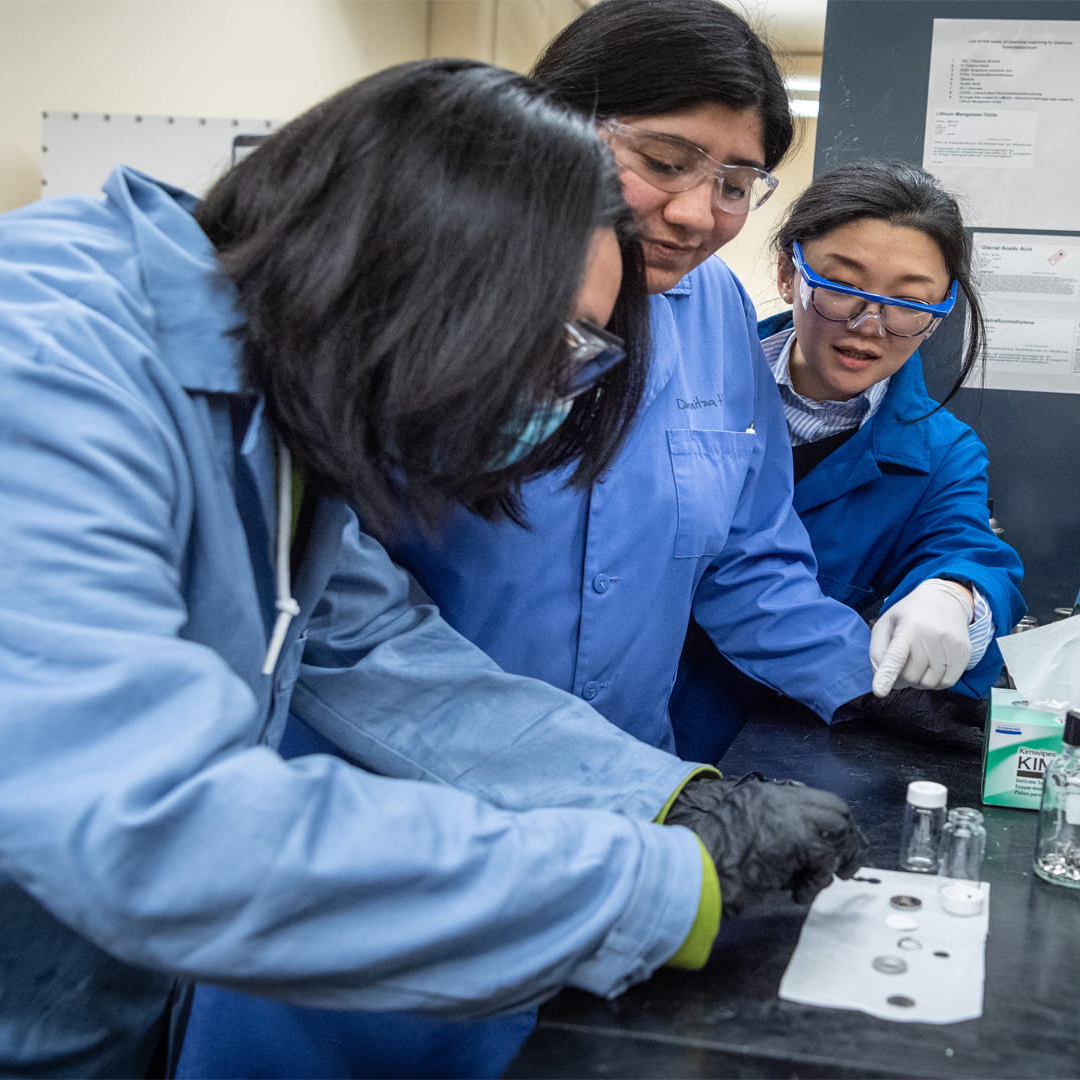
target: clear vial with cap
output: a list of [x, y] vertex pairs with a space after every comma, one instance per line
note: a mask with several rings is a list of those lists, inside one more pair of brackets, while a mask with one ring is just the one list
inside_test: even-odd
[[941, 840], [946, 814], [947, 788], [943, 784], [927, 781], [909, 782], [904, 813], [899, 859], [900, 869], [924, 873], [932, 873], [938, 870]]
[[986, 835], [981, 811], [968, 807], [960, 807], [949, 810], [943, 829], [938, 874], [950, 878], [976, 881], [980, 880], [982, 862], [985, 850]]
[[1048, 763], [1044, 775], [1044, 784], [1038, 824], [1034, 870], [1039, 877], [1052, 883], [1080, 889], [1080, 711], [1070, 709], [1065, 720], [1062, 751]]

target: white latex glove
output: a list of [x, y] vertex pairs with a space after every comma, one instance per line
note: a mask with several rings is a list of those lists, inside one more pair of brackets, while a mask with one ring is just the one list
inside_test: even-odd
[[876, 671], [872, 686], [875, 696], [884, 697], [895, 687], [915, 687], [936, 690], [952, 687], [964, 673], [971, 654], [968, 628], [973, 616], [973, 602], [969, 590], [959, 583], [931, 577], [881, 615], [871, 631], [870, 660]]

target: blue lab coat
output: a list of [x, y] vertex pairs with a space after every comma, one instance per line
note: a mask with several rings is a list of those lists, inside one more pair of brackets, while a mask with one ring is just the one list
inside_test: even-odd
[[[987, 501], [987, 455], [975, 433], [944, 409], [927, 416], [937, 404], [926, 393], [918, 351], [892, 377], [879, 409], [857, 432], [802, 477], [795, 486], [794, 505], [813, 543], [822, 591], [867, 616], [896, 602], [928, 577], [942, 576], [971, 581], [988, 601], [998, 632], [1008, 632], [1026, 608], [1018, 590], [1023, 570], [1015, 551], [990, 531]], [[696, 628], [690, 628], [672, 701], [672, 714], [678, 751], [684, 758], [718, 761], [748, 717], [770, 707], [771, 690], [742, 673], [711, 649]], [[984, 696], [1001, 669], [1001, 653], [994, 642], [952, 690], [970, 699]], [[769, 360], [779, 355], [792, 329], [789, 311], [762, 321], [758, 327]]]
[[[525, 1008], [567, 983], [609, 996], [644, 978], [678, 949], [694, 919], [701, 890], [701, 848], [690, 831], [647, 824], [691, 770], [614, 729], [580, 700], [503, 672], [446, 624], [337, 498], [321, 499], [293, 591], [300, 605], [272, 677], [260, 674], [273, 612], [274, 439], [259, 399], [240, 385], [239, 311], [185, 194], [123, 168], [108, 178], [105, 199], [53, 198], [0, 217], [0, 497], [4, 535], [0, 603], [0, 1074], [142, 1076], [174, 973], [321, 1009], [421, 1010], [452, 1015]], [[322, 754], [284, 760], [275, 750], [290, 711], [365, 768]]]
[[[818, 561], [818, 578], [824, 591], [864, 614], [887, 609], [928, 578], [944, 577], [971, 582], [988, 602], [998, 635], [1009, 633], [1027, 609], [1019, 590], [1023, 571], [1017, 552], [989, 529], [987, 451], [974, 431], [943, 408], [928, 415], [938, 404], [926, 393], [920, 354], [916, 351], [891, 379], [881, 406], [859, 431], [806, 474], [795, 486], [794, 505], [808, 532]], [[955, 691], [970, 697], [983, 697], [1001, 670], [1003, 658], [993, 642], [981, 660], [954, 686]], [[790, 311], [762, 321], [759, 329], [769, 356], [777, 356], [793, 330]]]
[[652, 745], [675, 749], [667, 705], [691, 613], [719, 650], [747, 673], [803, 702], [828, 720], [840, 705], [871, 689], [867, 626], [850, 608], [821, 594], [808, 537], [792, 506], [791, 452], [778, 392], [758, 344], [756, 312], [741, 285], [721, 260], [711, 257], [674, 288], [651, 301], [652, 361], [643, 408], [611, 470], [587, 493], [566, 489], [566, 475], [554, 474], [526, 485], [524, 503], [529, 529], [484, 521], [463, 511], [453, 515], [434, 544], [417, 535], [391, 548], [394, 558], [413, 572], [449, 622], [507, 669], [536, 677], [577, 694], [619, 726]]

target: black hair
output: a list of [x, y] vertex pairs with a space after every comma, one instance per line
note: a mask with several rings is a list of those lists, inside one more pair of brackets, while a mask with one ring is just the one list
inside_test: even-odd
[[584, 112], [603, 117], [659, 114], [684, 110], [706, 102], [717, 102], [736, 110], [755, 109], [762, 121], [766, 169], [773, 169], [791, 148], [794, 126], [783, 79], [770, 48], [738, 14], [716, 0], [602, 0], [565, 27], [545, 48], [531, 74], [565, 101]]
[[[577, 462], [571, 482], [586, 488], [612, 459], [641, 396], [647, 352], [644, 270], [613, 162], [590, 124], [527, 77], [468, 60], [432, 60], [394, 66], [344, 89], [270, 136], [215, 184], [195, 214], [240, 296], [246, 373], [251, 386], [263, 394], [273, 425], [314, 484], [346, 497], [372, 533], [386, 537], [409, 516], [430, 526], [450, 503], [461, 503], [489, 517], [519, 517], [519, 486], [529, 475]], [[568, 371], [565, 331], [594, 230], [606, 224], [620, 231], [625, 280], [612, 330], [627, 338], [628, 358], [578, 401], [562, 429], [516, 465], [492, 469], [514, 444], [532, 407], [551, 403]]]
[[772, 237], [775, 251], [791, 259], [793, 241], [802, 244], [825, 235], [843, 225], [865, 219], [881, 220], [893, 226], [913, 228], [937, 243], [951, 280], [956, 279], [967, 304], [968, 339], [957, 380], [938, 407], [943, 406], [956, 394], [985, 350], [985, 326], [983, 312], [973, 281], [971, 241], [956, 198], [942, 188], [935, 177], [918, 166], [902, 160], [866, 160], [845, 165], [819, 175], [793, 203]]

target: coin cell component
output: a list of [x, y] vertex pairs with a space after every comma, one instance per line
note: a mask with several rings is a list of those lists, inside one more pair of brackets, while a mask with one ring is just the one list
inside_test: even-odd
[[949, 884], [940, 887], [939, 892], [942, 908], [950, 914], [958, 916], [973, 916], [981, 913], [984, 905], [984, 894], [979, 888], [964, 884]]
[[898, 912], [888, 915], [885, 919], [885, 923], [889, 928], [897, 931], [908, 932], [917, 930], [919, 925], [918, 920], [909, 915]]
[[896, 975], [903, 974], [909, 968], [905, 960], [895, 956], [884, 955], [873, 958], [872, 967], [877, 971], [884, 974]]
[[917, 897], [909, 895], [896, 895], [890, 898], [890, 905], [896, 910], [911, 912], [920, 909], [922, 905], [922, 901]]

